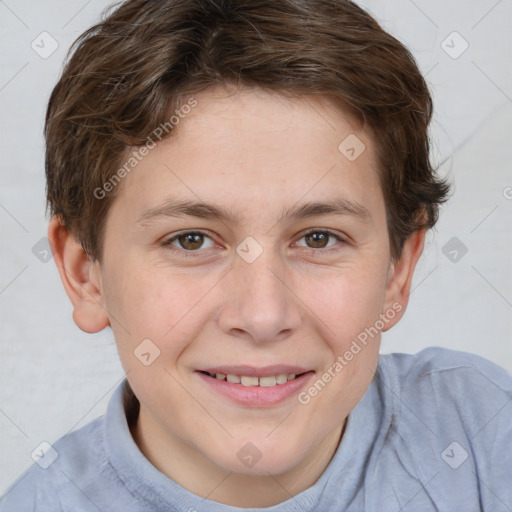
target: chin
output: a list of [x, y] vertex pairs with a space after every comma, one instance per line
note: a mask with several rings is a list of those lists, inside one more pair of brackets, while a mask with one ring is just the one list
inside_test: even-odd
[[292, 447], [272, 446], [261, 447], [257, 442], [246, 441], [238, 443], [232, 448], [223, 453], [233, 453], [234, 457], [212, 459], [225, 470], [240, 474], [251, 476], [268, 476], [268, 474], [276, 475], [287, 472], [292, 469], [300, 462], [298, 456], [299, 450], [290, 448]]

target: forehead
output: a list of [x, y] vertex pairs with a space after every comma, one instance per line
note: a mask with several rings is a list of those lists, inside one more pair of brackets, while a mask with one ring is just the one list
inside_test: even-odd
[[228, 204], [235, 217], [243, 220], [248, 211], [268, 212], [278, 216], [300, 202], [317, 202], [328, 199], [345, 201], [371, 210], [373, 202], [382, 200], [374, 156], [373, 142], [357, 120], [340, 112], [324, 97], [291, 98], [278, 93], [257, 89], [235, 91], [219, 86], [193, 96], [197, 105], [181, 118], [173, 133], [150, 150], [124, 181], [120, 196], [129, 199], [133, 212], [141, 213], [162, 203], [166, 196], [179, 197], [195, 202]]
[[[278, 156], [282, 159], [291, 160], [304, 154], [313, 156], [320, 151], [326, 156], [332, 155], [338, 158], [340, 149], [338, 143], [351, 134], [372, 145], [371, 140], [365, 132], [360, 121], [329, 99], [326, 95], [300, 96], [257, 88], [234, 90], [232, 86], [223, 85], [210, 88], [195, 96], [197, 105], [176, 128], [175, 133], [163, 143], [173, 140], [176, 145], [186, 146], [197, 151], [202, 144], [214, 144], [218, 153], [227, 150], [231, 158], [236, 154], [255, 155], [262, 159]], [[369, 147], [369, 154], [373, 154], [373, 148]]]

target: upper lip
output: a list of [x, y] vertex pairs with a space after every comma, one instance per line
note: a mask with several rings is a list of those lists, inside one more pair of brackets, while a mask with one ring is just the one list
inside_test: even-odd
[[274, 376], [280, 374], [299, 374], [312, 371], [301, 367], [289, 365], [274, 365], [257, 368], [255, 367], [244, 365], [237, 365], [235, 366], [219, 366], [200, 369], [197, 371], [203, 371], [215, 374], [219, 373], [229, 375], [227, 374], [242, 376], [261, 377]]

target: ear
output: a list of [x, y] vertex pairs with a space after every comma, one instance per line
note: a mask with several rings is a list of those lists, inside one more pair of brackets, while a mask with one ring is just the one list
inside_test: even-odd
[[73, 305], [73, 320], [80, 329], [88, 333], [95, 333], [101, 331], [110, 324], [103, 302], [99, 262], [94, 262], [86, 253], [81, 245], [65, 227], [58, 216], [53, 216], [50, 221], [48, 232], [48, 236], [56, 265], [66, 292]]
[[402, 253], [399, 259], [391, 263], [388, 273], [388, 280], [385, 295], [383, 314], [387, 311], [393, 310], [396, 313], [393, 318], [388, 321], [382, 331], [387, 331], [399, 321], [405, 312], [409, 299], [411, 285], [414, 272], [417, 263], [423, 251], [425, 238], [425, 228], [414, 232], [408, 237], [404, 243]]

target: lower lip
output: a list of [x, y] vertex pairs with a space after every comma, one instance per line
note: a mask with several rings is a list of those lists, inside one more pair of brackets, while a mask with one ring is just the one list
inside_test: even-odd
[[315, 373], [311, 371], [305, 373], [300, 376], [288, 381], [284, 384], [278, 384], [269, 387], [253, 386], [245, 386], [241, 384], [231, 383], [227, 381], [214, 378], [200, 372], [196, 372], [199, 376], [211, 389], [224, 395], [242, 405], [253, 407], [265, 407], [278, 404], [295, 394], [304, 386]]

